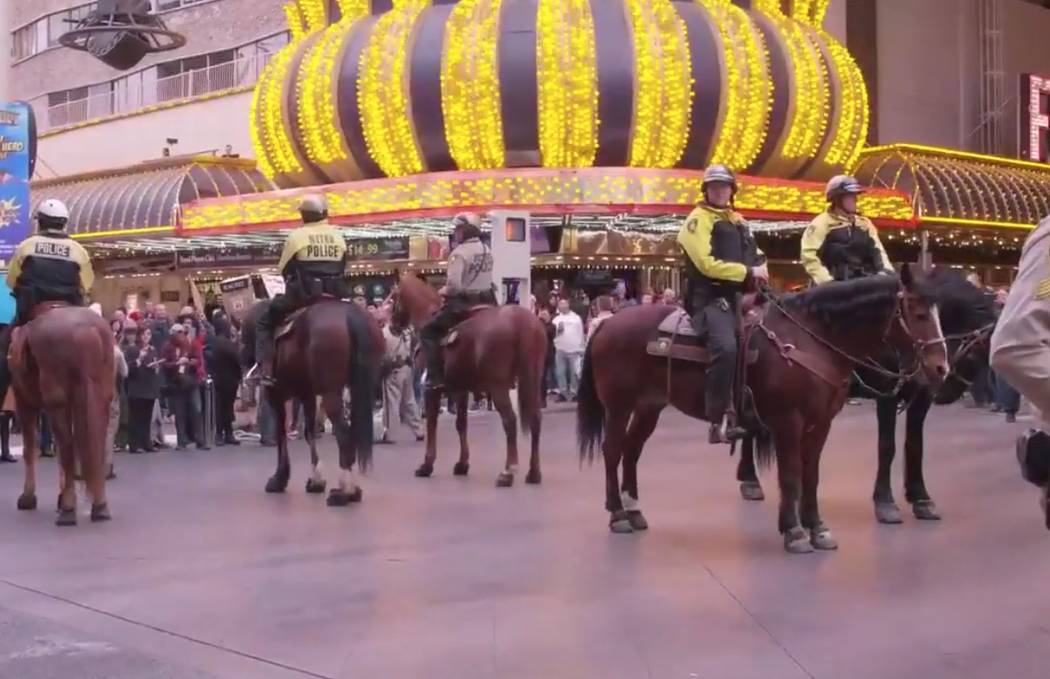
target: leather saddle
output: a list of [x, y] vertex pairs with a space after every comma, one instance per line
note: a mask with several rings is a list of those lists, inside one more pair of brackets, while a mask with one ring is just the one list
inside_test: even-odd
[[282, 322], [277, 328], [274, 337], [275, 342], [292, 335], [295, 322], [306, 310], [309, 306], [305, 306], [291, 312]]
[[449, 346], [455, 343], [458, 338], [458, 330], [460, 326], [473, 318], [478, 314], [489, 309], [497, 308], [496, 305], [482, 303], [471, 306], [467, 311], [467, 316], [461, 321], [442, 339], [441, 346]]
[[[710, 364], [710, 355], [706, 347], [704, 338], [697, 335], [689, 316], [684, 310], [676, 309], [663, 320], [658, 327], [656, 336], [647, 345], [647, 353], [653, 356], [703, 364]], [[754, 364], [758, 358], [758, 351], [749, 348], [746, 355], [748, 365]]]

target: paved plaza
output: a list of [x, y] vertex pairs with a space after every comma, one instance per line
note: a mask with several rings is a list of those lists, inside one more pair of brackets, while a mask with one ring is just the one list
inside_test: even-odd
[[[946, 518], [942, 523], [881, 526], [874, 522], [870, 499], [875, 464], [873, 407], [849, 407], [837, 421], [824, 456], [821, 490], [823, 515], [842, 543], [839, 552], [788, 556], [775, 529], [776, 491], [770, 472], [764, 474], [767, 502], [744, 504], [734, 481], [735, 458], [699, 442], [707, 430], [677, 413], [668, 412], [640, 462], [641, 501], [652, 527], [648, 533], [623, 536], [608, 533], [600, 466], [579, 468], [574, 448], [574, 417], [566, 410], [545, 417], [543, 486], [493, 487], [504, 453], [497, 419], [486, 412], [471, 417], [473, 462], [469, 479], [453, 478], [455, 435], [445, 417], [437, 474], [427, 481], [412, 477], [422, 445], [376, 446], [376, 466], [364, 483], [364, 504], [336, 510], [302, 491], [307, 471], [305, 443], [293, 443], [293, 480], [287, 495], [267, 495], [261, 490], [273, 467], [274, 452], [256, 446], [117, 458], [119, 479], [109, 485], [114, 521], [93, 526], [83, 514], [77, 528], [54, 527], [55, 464], [44, 460], [40, 511], [20, 514], [14, 507], [23, 474], [19, 465], [0, 465], [0, 677], [7, 679], [371, 678], [396, 679], [640, 679], [1045, 678], [1050, 664], [1050, 538], [1036, 509], [1037, 493], [1020, 479], [1011, 448], [1014, 430], [992, 414], [956, 406], [934, 410], [929, 427], [927, 481]], [[326, 460], [335, 460], [331, 436], [322, 440]]]

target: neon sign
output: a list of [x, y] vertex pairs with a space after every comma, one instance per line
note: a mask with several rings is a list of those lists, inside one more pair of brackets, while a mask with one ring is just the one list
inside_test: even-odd
[[1031, 74], [1021, 74], [1021, 94], [1020, 101], [1025, 105], [1019, 106], [1021, 117], [1021, 154], [1023, 158], [1039, 162], [1050, 162], [1050, 77], [1044, 77]]

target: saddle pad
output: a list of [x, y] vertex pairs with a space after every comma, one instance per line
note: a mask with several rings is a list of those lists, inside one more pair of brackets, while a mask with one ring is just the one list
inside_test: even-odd
[[[672, 343], [670, 337], [662, 337], [647, 343], [647, 354], [658, 357], [677, 359], [692, 362], [706, 364], [710, 364], [710, 356], [707, 349], [694, 343]], [[758, 361], [758, 350], [748, 350], [747, 357], [747, 364], [752, 365]]]
[[300, 316], [306, 311], [307, 307], [303, 307], [292, 312], [278, 327], [275, 334], [275, 340], [279, 340], [287, 336], [291, 333], [293, 327], [296, 320]]
[[697, 337], [690, 318], [684, 310], [680, 309], [676, 309], [663, 320], [658, 327], [658, 331], [670, 335], [675, 335], [685, 337]]

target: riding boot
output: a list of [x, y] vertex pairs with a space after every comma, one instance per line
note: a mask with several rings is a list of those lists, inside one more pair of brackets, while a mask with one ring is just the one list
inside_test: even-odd
[[423, 347], [427, 361], [427, 377], [425, 386], [428, 391], [438, 390], [444, 387], [444, 364], [441, 346], [430, 341], [423, 341]]
[[274, 386], [275, 382], [273, 375], [273, 360], [275, 351], [273, 333], [269, 325], [263, 322], [259, 322], [256, 327], [256, 350], [257, 370], [255, 374], [263, 386], [268, 387]]

